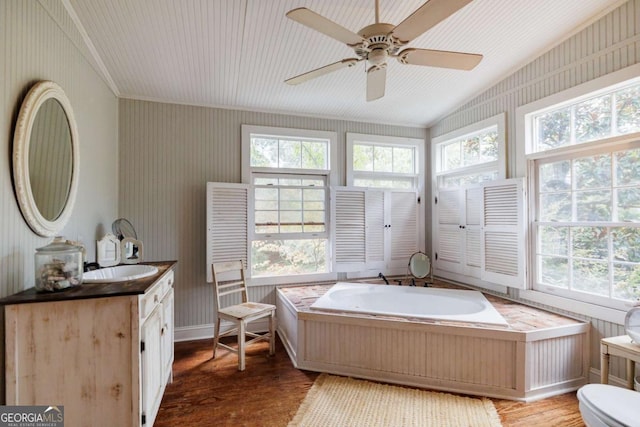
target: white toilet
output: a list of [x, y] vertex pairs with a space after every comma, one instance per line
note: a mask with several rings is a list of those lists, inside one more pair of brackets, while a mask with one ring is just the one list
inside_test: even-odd
[[587, 427], [640, 427], [640, 392], [610, 385], [600, 384], [589, 384], [580, 388], [577, 393], [581, 415]]

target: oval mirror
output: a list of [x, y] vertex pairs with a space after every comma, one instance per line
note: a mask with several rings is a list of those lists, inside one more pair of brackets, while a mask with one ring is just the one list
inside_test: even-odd
[[61, 87], [51, 81], [43, 81], [37, 83], [31, 88], [21, 106], [15, 130], [13, 152], [13, 173], [16, 194], [21, 211], [30, 228], [40, 236], [54, 236], [64, 227], [71, 214], [77, 189], [79, 169], [79, 155], [77, 127], [69, 101]]
[[425, 254], [421, 252], [415, 252], [411, 257], [409, 261], [409, 269], [411, 273], [415, 278], [422, 279], [428, 276], [430, 272], [431, 268], [429, 257]]

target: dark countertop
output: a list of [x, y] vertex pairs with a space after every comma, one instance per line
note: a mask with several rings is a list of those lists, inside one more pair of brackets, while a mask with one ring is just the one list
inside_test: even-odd
[[129, 281], [106, 283], [88, 283], [57, 292], [36, 292], [35, 287], [30, 288], [10, 296], [0, 299], [0, 305], [6, 305], [70, 300], [120, 296], [144, 294], [153, 284], [175, 267], [178, 261], [163, 261], [159, 262], [145, 262], [141, 264], [156, 266], [160, 272], [152, 276], [140, 279]]

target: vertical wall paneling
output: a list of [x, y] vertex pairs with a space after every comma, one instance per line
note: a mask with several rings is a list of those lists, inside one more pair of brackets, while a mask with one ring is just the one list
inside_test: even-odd
[[[338, 165], [338, 185], [345, 185], [345, 162], [346, 132], [374, 134], [426, 139], [426, 129], [254, 112], [189, 106], [123, 99], [119, 102], [119, 215], [128, 218], [136, 228], [139, 238], [145, 243], [145, 257], [149, 260], [178, 259], [176, 270], [176, 328], [211, 324], [213, 320], [211, 286], [206, 283], [205, 270], [206, 192], [206, 182], [241, 183], [241, 124], [334, 131], [338, 134]], [[253, 298], [274, 303], [273, 286], [251, 288]]]
[[[77, 198], [69, 222], [59, 234], [74, 240], [80, 238], [87, 247], [87, 258], [92, 261], [95, 257], [95, 239], [109, 229], [117, 213], [117, 99], [96, 71], [78, 44], [79, 37], [61, 2], [50, 0], [36, 1], [0, 1], [0, 127], [1, 131], [0, 182], [1, 193], [0, 214], [0, 296], [10, 295], [34, 285], [34, 250], [49, 243], [52, 239], [39, 237], [32, 232], [22, 217], [13, 191], [11, 159], [13, 132], [20, 105], [30, 87], [39, 80], [53, 80], [63, 88], [73, 108], [78, 126], [80, 153], [80, 174]], [[0, 343], [4, 343], [4, 337], [0, 337]], [[4, 349], [0, 349], [0, 355], [4, 355]]]
[[[523, 136], [516, 133], [516, 108], [548, 96], [640, 62], [640, 0], [630, 0], [562, 43], [532, 61], [511, 75], [468, 102], [435, 124], [430, 130], [432, 138], [479, 121], [501, 112], [507, 112], [507, 155], [509, 176], [514, 176], [516, 172], [516, 144], [522, 144]], [[590, 343], [592, 368], [599, 369], [599, 340], [603, 337], [624, 334], [624, 328], [620, 325], [614, 324], [597, 319], [588, 319], [593, 327]], [[611, 358], [611, 374], [620, 377], [625, 377], [624, 361]], [[574, 313], [564, 313], [582, 318]]]

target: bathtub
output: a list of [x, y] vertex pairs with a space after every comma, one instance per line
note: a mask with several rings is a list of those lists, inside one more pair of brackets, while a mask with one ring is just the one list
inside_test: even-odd
[[336, 312], [357, 313], [375, 315], [476, 323], [481, 323], [493, 325], [508, 326], [507, 322], [481, 292], [470, 290], [449, 289], [357, 283], [338, 282], [312, 305], [310, 309]]

